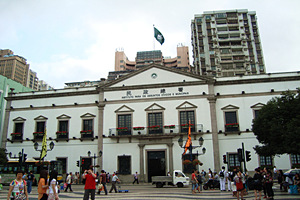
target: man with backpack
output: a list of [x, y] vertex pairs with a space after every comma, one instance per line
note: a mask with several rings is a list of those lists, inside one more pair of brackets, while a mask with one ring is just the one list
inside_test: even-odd
[[226, 181], [226, 176], [225, 178], [226, 171], [225, 173], [225, 168], [226, 167], [222, 166], [222, 170], [219, 172], [220, 182], [220, 190], [222, 191], [226, 191], [225, 185]]

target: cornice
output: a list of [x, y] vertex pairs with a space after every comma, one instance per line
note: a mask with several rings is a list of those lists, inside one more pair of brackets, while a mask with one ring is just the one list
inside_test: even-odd
[[263, 78], [253, 79], [239, 80], [235, 80], [219, 81], [217, 80], [214, 85], [226, 85], [243, 84], [259, 83], [274, 82], [291, 81], [293, 81], [300, 80], [300, 76], [290, 76], [288, 77], [275, 77]]

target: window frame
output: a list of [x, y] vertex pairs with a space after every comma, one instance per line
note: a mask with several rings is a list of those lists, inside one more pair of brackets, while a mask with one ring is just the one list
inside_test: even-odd
[[[117, 159], [118, 167], [118, 173], [124, 175], [130, 175], [132, 170], [131, 167], [132, 169], [132, 162], [131, 164], [132, 160], [131, 155], [118, 155]], [[126, 164], [130, 166], [129, 167], [127, 166], [122, 165], [121, 167], [122, 161], [121, 163], [120, 158], [125, 158], [130, 160], [126, 161], [129, 162]], [[122, 169], [124, 168], [125, 170]]]

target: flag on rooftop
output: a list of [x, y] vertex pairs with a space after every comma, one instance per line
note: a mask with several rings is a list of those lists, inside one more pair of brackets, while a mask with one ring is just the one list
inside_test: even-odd
[[157, 41], [162, 45], [164, 42], [164, 38], [160, 31], [154, 27], [154, 36]]

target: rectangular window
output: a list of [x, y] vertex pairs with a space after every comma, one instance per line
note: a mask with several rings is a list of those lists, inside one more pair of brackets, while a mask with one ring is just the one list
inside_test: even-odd
[[118, 170], [119, 174], [124, 174], [122, 175], [131, 174], [131, 156], [127, 156], [123, 155], [125, 156], [118, 156]]
[[261, 168], [268, 167], [272, 167], [273, 166], [272, 161], [272, 156], [260, 156], [260, 166]]
[[259, 113], [260, 110], [254, 110], [254, 115], [255, 119], [258, 117]]
[[228, 132], [239, 131], [239, 125], [237, 119], [237, 115], [236, 111], [226, 111], [225, 114], [225, 131]]
[[59, 131], [62, 132], [63, 131], [68, 132], [68, 121], [59, 121]]
[[131, 114], [125, 114], [123, 115], [118, 115], [118, 126], [117, 131], [118, 135], [131, 135]]
[[84, 119], [83, 122], [83, 131], [93, 131], [93, 119]]
[[158, 113], [148, 113], [148, 126], [149, 134], [157, 134], [162, 133], [163, 122], [162, 117], [162, 113], [160, 112]]
[[188, 125], [190, 121], [191, 127], [191, 132], [195, 132], [195, 125], [196, 127], [195, 120], [195, 116], [194, 111], [180, 111], [180, 118], [181, 132], [188, 132]]
[[300, 166], [300, 154], [291, 154], [291, 160], [292, 168], [299, 168]]
[[14, 133], [19, 133], [23, 134], [23, 127], [24, 123], [15, 123], [15, 126]]
[[229, 170], [231, 170], [235, 167], [240, 167], [241, 165], [241, 164], [238, 159], [238, 154], [236, 153], [231, 153], [233, 154], [228, 154], [228, 163], [229, 167], [228, 165]]
[[36, 127], [36, 132], [43, 132], [44, 134], [45, 130], [45, 122], [37, 122]]

